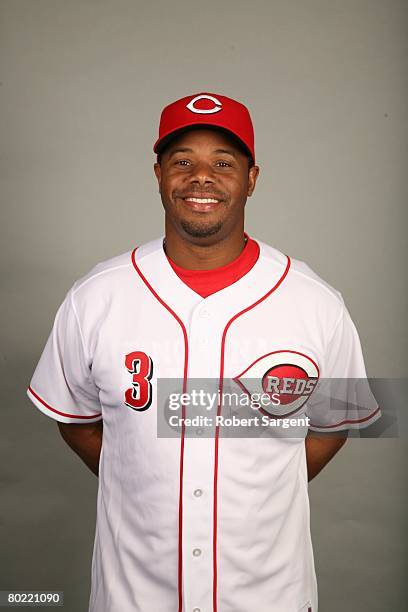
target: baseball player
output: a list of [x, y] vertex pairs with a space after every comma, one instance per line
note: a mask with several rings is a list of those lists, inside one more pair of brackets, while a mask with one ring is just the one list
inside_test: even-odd
[[[96, 527], [89, 612], [317, 612], [317, 590], [309, 522], [308, 483], [344, 444], [348, 429], [368, 426], [379, 418], [380, 410], [372, 395], [353, 388], [334, 408], [315, 393], [318, 380], [367, 380], [359, 337], [340, 294], [305, 265], [244, 232], [244, 211], [247, 198], [253, 194], [260, 169], [255, 163], [254, 136], [250, 114], [244, 105], [223, 95], [205, 92], [182, 98], [164, 108], [154, 149], [158, 157], [154, 167], [165, 215], [165, 234], [98, 265], [71, 287], [57, 313], [54, 325], [27, 392], [36, 407], [57, 421], [63, 438], [99, 477]], [[170, 436], [159, 433], [158, 422], [172, 410], [159, 399], [161, 381], [180, 381], [180, 396], [188, 396], [190, 380], [208, 380], [217, 390], [212, 420], [204, 426], [186, 424], [187, 405], [172, 413], [179, 419]], [[251, 420], [251, 435], [224, 433], [222, 418], [235, 416], [234, 409], [224, 405], [223, 392], [234, 387], [250, 398], [257, 389], [276, 402], [243, 409], [261, 419], [260, 435], [253, 435], [257, 424]], [[299, 423], [295, 435], [284, 435], [279, 427], [290, 419]], [[190, 417], [200, 412], [189, 405]], [[316, 435], [336, 431], [339, 436]]]

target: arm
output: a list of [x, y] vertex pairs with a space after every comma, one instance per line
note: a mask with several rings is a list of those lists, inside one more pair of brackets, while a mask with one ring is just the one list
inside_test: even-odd
[[69, 424], [58, 422], [58, 426], [61, 434], [66, 443], [74, 450], [95, 475], [99, 475], [99, 461], [102, 444], [103, 430], [103, 420], [89, 424]]
[[307, 466], [308, 474], [308, 481], [312, 480], [324, 467], [329, 462], [345, 443], [347, 439], [347, 431], [341, 431], [336, 433], [336, 438], [332, 435], [326, 436], [316, 432], [309, 431], [305, 441]]

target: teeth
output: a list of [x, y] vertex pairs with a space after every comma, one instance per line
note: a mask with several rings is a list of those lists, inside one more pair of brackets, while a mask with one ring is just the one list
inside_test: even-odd
[[194, 202], [203, 204], [212, 203], [217, 203], [218, 201], [217, 199], [207, 198], [201, 198], [187, 197], [186, 200]]

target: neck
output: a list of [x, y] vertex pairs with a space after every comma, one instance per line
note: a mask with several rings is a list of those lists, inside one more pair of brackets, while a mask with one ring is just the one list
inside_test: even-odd
[[[240, 231], [232, 232], [222, 239], [212, 236], [206, 239], [196, 239], [195, 243], [188, 239], [167, 231], [165, 236], [164, 249], [168, 257], [176, 264], [186, 269], [199, 270], [205, 270], [212, 269], [226, 265], [238, 257], [241, 253], [247, 240], [242, 227]], [[199, 242], [201, 240], [207, 240], [205, 244]]]

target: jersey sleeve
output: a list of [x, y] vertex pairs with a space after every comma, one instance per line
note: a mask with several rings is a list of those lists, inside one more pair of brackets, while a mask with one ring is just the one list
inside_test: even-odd
[[338, 431], [348, 429], [361, 429], [367, 427], [376, 421], [381, 415], [381, 411], [376, 400], [371, 391], [367, 377], [361, 345], [358, 333], [347, 309], [343, 303], [341, 313], [327, 346], [320, 378], [316, 389], [307, 405], [306, 412], [310, 419], [309, 429], [322, 432]]
[[56, 315], [53, 327], [27, 390], [27, 394], [36, 407], [48, 416], [58, 421], [66, 423], [87, 423], [99, 421], [102, 417], [98, 390], [92, 378], [91, 359], [87, 353], [73, 299], [72, 288], [67, 294]]

